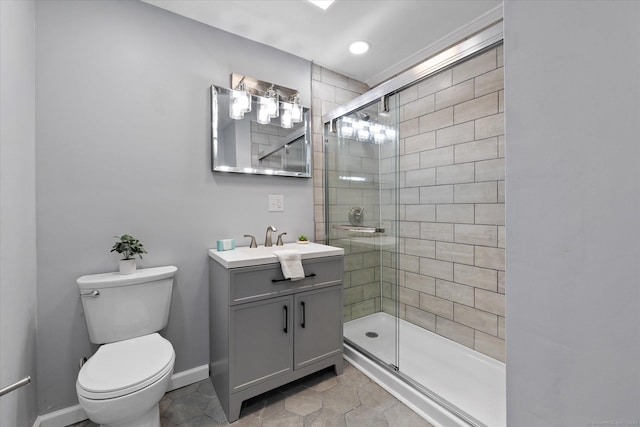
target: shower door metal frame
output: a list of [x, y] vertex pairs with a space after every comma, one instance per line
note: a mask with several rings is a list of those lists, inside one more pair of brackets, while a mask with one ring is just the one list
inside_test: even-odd
[[[323, 130], [323, 140], [326, 152], [327, 137], [326, 132], [334, 128], [335, 120], [358, 109], [362, 108], [419, 82], [459, 62], [472, 57], [499, 44], [504, 41], [503, 22], [501, 18], [499, 21], [468, 38], [387, 81], [347, 103], [322, 116]], [[484, 424], [469, 414], [459, 409], [424, 386], [414, 381], [402, 373], [397, 366], [389, 366], [359, 346], [349, 343], [355, 348], [391, 372], [403, 381], [409, 384], [472, 426], [483, 427]], [[329, 223], [328, 211], [325, 215], [325, 227], [328, 231]], [[324, 180], [326, 189], [327, 169], [325, 166], [325, 175]], [[326, 243], [329, 244], [329, 232], [325, 236]], [[329, 205], [325, 203], [325, 210]]]

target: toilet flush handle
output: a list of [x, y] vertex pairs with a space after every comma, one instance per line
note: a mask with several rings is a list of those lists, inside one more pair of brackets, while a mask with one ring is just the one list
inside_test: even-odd
[[88, 293], [83, 293], [82, 292], [81, 297], [89, 297], [96, 298], [100, 296], [100, 291], [98, 290], [94, 290]]

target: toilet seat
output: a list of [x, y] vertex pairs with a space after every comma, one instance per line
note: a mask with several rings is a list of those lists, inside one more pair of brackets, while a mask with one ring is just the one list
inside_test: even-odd
[[171, 375], [175, 358], [175, 354], [171, 343], [156, 333], [127, 340], [102, 345], [92, 357], [84, 364], [79, 373], [76, 387], [79, 394], [88, 399], [107, 399], [119, 397], [138, 391], [152, 384], [167, 375]]

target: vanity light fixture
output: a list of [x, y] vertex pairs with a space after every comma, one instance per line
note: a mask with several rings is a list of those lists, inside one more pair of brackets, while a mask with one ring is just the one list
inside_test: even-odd
[[243, 77], [234, 89], [230, 89], [229, 115], [232, 119], [239, 120], [244, 119], [244, 114], [251, 111], [251, 95], [248, 91], [247, 93]]
[[282, 113], [280, 117], [281, 119], [281, 128], [293, 128], [293, 104], [288, 102], [282, 102]]
[[300, 106], [299, 96], [299, 92], [297, 92], [291, 97], [292, 107], [292, 122], [294, 123], [298, 123], [302, 122], [303, 118], [303, 109], [301, 105]]
[[364, 53], [368, 51], [370, 47], [369, 43], [365, 41], [354, 41], [349, 47], [349, 49], [352, 54], [359, 55]]
[[270, 118], [277, 118], [279, 115], [279, 110], [278, 106], [279, 102], [279, 95], [275, 90], [273, 83], [268, 89], [265, 94], [264, 98], [267, 100], [268, 112]]

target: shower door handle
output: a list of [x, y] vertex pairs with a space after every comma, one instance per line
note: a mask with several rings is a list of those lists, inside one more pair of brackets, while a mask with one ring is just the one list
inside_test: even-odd
[[31, 382], [31, 378], [32, 377], [28, 376], [20, 380], [15, 383], [1, 389], [0, 390], [0, 396], [2, 396], [19, 388], [30, 383]]

